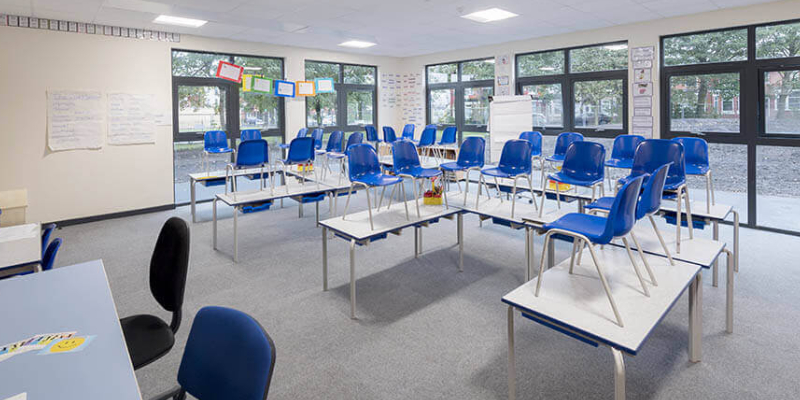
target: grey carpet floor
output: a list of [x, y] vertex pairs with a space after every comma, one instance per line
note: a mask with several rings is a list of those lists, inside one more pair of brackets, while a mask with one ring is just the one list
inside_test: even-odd
[[[357, 249], [358, 320], [349, 319], [349, 283], [348, 244], [339, 238], [329, 241], [329, 292], [321, 291], [321, 231], [315, 227], [313, 207], [307, 204], [305, 218], [298, 220], [296, 203], [287, 200], [286, 207], [240, 217], [240, 263], [232, 263], [232, 222], [229, 208], [221, 211], [219, 251], [212, 250], [210, 203], [198, 205], [199, 222], [191, 225], [191, 256], [183, 320], [176, 346], [166, 357], [136, 372], [145, 399], [174, 386], [179, 363], [194, 315], [204, 305], [221, 305], [245, 311], [258, 319], [277, 343], [277, 362], [269, 399], [507, 399], [506, 309], [499, 298], [524, 282], [524, 232], [487, 224], [479, 228], [477, 216], [465, 216], [465, 272], [457, 272], [456, 222], [444, 220], [424, 231], [424, 255], [413, 258], [413, 230]], [[626, 357], [628, 399], [772, 399], [798, 397], [800, 305], [800, 265], [797, 261], [800, 238], [742, 229], [740, 271], [736, 277], [735, 334], [725, 334], [725, 289], [710, 287], [710, 273], [705, 271], [703, 361], [694, 365], [687, 360], [688, 299], [684, 296], [656, 329], [637, 357]], [[56, 263], [57, 267], [94, 259], [103, 259], [120, 316], [151, 312], [169, 321], [169, 314], [160, 309], [148, 289], [148, 264], [157, 233], [165, 220], [174, 214], [190, 221], [188, 206], [176, 210], [65, 227], [54, 234], [65, 239]], [[518, 397], [524, 399], [608, 399], [613, 397], [613, 358], [608, 348], [594, 348], [532, 322], [517, 318]], [[557, 245], [557, 261], [567, 257], [569, 246]], [[730, 238], [732, 227], [722, 226], [722, 238]], [[536, 253], [541, 253], [541, 238], [536, 237]], [[355, 206], [364, 210], [362, 194]], [[709, 228], [700, 235], [711, 236]]]

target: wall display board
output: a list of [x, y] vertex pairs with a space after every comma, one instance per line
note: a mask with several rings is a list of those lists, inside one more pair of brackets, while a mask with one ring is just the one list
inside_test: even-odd
[[653, 93], [652, 67], [655, 51], [653, 46], [647, 47], [637, 47], [631, 49], [631, 57], [634, 67], [634, 78], [632, 83], [632, 87], [634, 110], [631, 133], [643, 136], [647, 138], [653, 138], [653, 132], [652, 101]]
[[490, 105], [490, 120], [489, 127], [490, 139], [489, 137], [490, 162], [494, 162], [499, 160], [505, 142], [509, 140], [518, 138], [520, 132], [529, 131], [533, 125], [533, 102], [530, 95], [522, 95], [518, 96], [493, 96]]

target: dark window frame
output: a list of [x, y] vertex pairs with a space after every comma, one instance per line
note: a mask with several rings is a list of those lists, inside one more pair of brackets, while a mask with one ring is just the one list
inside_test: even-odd
[[[345, 63], [329, 61], [313, 60], [304, 60], [304, 75], [306, 63], [316, 63], [323, 64], [338, 65], [338, 82], [334, 84], [336, 96], [336, 125], [322, 127], [324, 133], [330, 133], [334, 131], [340, 130], [344, 132], [363, 131], [364, 125], [349, 125], [347, 119], [347, 97], [348, 93], [356, 91], [372, 91], [373, 95], [373, 125], [377, 124], [378, 118], [378, 67], [374, 65]], [[374, 72], [374, 84], [348, 84], [344, 83], [344, 70], [345, 66], [365, 67], [372, 68]], [[304, 124], [308, 129], [316, 129], [319, 127], [312, 127], [308, 126], [308, 97], [304, 102], [305, 111]]]

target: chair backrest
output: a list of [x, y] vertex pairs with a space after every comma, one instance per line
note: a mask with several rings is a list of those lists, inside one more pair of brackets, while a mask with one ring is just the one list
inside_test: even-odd
[[415, 129], [415, 125], [413, 124], [406, 124], [403, 129], [402, 134], [402, 138], [413, 140], [414, 138]]
[[687, 164], [702, 166], [709, 166], [709, 150], [707, 141], [701, 138], [691, 137], [676, 137], [671, 140], [681, 143], [684, 148], [685, 159]]
[[430, 146], [435, 144], [436, 134], [436, 126], [427, 126], [422, 132], [420, 137], [419, 146]]
[[56, 224], [52, 223], [42, 227], [41, 238], [41, 244], [42, 256], [44, 253], [47, 248], [50, 236], [56, 227]]
[[327, 152], [342, 152], [343, 136], [343, 131], [333, 131], [329, 137], [326, 149]]
[[391, 143], [397, 140], [397, 138], [395, 132], [393, 128], [389, 126], [384, 126], [383, 128], [384, 142]]
[[572, 178], [587, 181], [592, 181], [604, 178], [605, 148], [599, 143], [587, 141], [578, 141], [572, 143], [567, 149], [563, 163], [561, 173]]
[[296, 138], [291, 141], [289, 150], [286, 161], [288, 163], [302, 163], [314, 161], [315, 149], [315, 141], [313, 137], [304, 137], [302, 138]]
[[396, 174], [401, 174], [407, 171], [421, 166], [416, 147], [410, 140], [405, 139], [399, 140], [393, 143], [393, 169]]
[[152, 294], [159, 304], [167, 311], [174, 312], [181, 310], [184, 297], [185, 286], [188, 267], [190, 247], [190, 232], [187, 223], [179, 217], [172, 217], [166, 221], [160, 232], [151, 258], [149, 283]]
[[245, 140], [240, 142], [236, 156], [236, 167], [242, 167], [259, 166], [269, 163], [269, 150], [267, 141], [263, 139], [258, 139], [256, 140]]
[[635, 215], [636, 208], [642, 183], [645, 176], [643, 175], [635, 178], [626, 183], [618, 192], [607, 217], [606, 225], [603, 233], [597, 241], [598, 244], [608, 244], [613, 238], [626, 235], [633, 227], [636, 220]]
[[570, 144], [577, 141], [583, 141], [584, 139], [583, 135], [579, 133], [573, 132], [563, 132], [558, 135], [555, 146], [554, 155], [565, 155], [566, 151]]
[[663, 192], [669, 167], [673, 163], [668, 163], [655, 170], [648, 180], [643, 186], [641, 194], [637, 205], [636, 214], [636, 219], [638, 220], [659, 210], [663, 196]]
[[228, 142], [226, 132], [219, 130], [209, 131], [205, 132], [204, 137], [204, 149], [219, 148], [228, 148]]
[[252, 140], [257, 140], [262, 138], [260, 129], [245, 129], [240, 132], [240, 139], [241, 141]]
[[55, 258], [60, 247], [62, 243], [62, 238], [55, 238], [47, 247], [42, 256], [42, 271], [47, 271], [53, 268]]
[[535, 156], [541, 155], [542, 145], [542, 136], [541, 132], [535, 131], [527, 131], [520, 134], [519, 139], [528, 140], [532, 145], [532, 155]]
[[443, 131], [442, 136], [439, 143], [441, 145], [455, 144], [457, 140], [457, 127], [453, 126], [447, 126]]
[[515, 139], [507, 141], [504, 145], [498, 165], [498, 169], [503, 172], [514, 175], [525, 174], [531, 173], [532, 167], [532, 146], [530, 142], [526, 140]]
[[354, 144], [348, 148], [348, 171], [350, 180], [354, 181], [366, 175], [380, 173], [381, 169], [377, 153], [375, 149], [368, 143], [362, 143], [358, 144]]
[[376, 127], [373, 125], [365, 125], [364, 127], [366, 134], [366, 140], [372, 142], [376, 142], [379, 140]]
[[321, 128], [317, 128], [312, 131], [311, 137], [314, 139], [314, 148], [317, 149], [321, 149], [322, 147], [324, 134], [324, 130]]
[[352, 145], [359, 144], [363, 143], [363, 134], [360, 132], [353, 132], [348, 138], [345, 148], [345, 153], [347, 153], [349, 149]]
[[643, 174], [653, 174], [658, 167], [671, 162], [672, 164], [669, 169], [666, 180], [666, 185], [679, 185], [685, 182], [685, 158], [683, 145], [679, 142], [666, 139], [645, 139], [637, 148], [633, 161], [633, 165], [631, 171], [631, 175], [635, 176]]
[[304, 127], [299, 130], [296, 136], [298, 138], [303, 137], [307, 137], [308, 135], [308, 128]]
[[636, 149], [641, 142], [645, 140], [644, 136], [626, 134], [617, 136], [614, 140], [612, 148], [611, 158], [621, 160], [632, 160], [635, 154]]
[[462, 167], [468, 168], [477, 167], [481, 168], [484, 166], [485, 158], [485, 141], [484, 137], [472, 136], [465, 139], [462, 143], [458, 155], [457, 164]]
[[177, 380], [182, 389], [195, 398], [207, 400], [239, 399], [246, 400], [266, 400], [274, 369], [276, 356], [275, 344], [262, 326], [252, 317], [240, 311], [222, 307], [211, 306], [200, 309], [194, 320], [179, 368]]

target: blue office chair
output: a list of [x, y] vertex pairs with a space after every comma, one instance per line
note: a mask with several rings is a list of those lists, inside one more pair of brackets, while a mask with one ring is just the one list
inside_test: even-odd
[[[560, 192], [559, 183], [585, 187], [590, 187], [592, 191], [591, 201], [594, 201], [598, 187], [602, 197], [604, 194], [604, 172], [605, 150], [601, 144], [595, 142], [581, 141], [571, 143], [565, 154], [561, 171], [548, 175], [548, 179], [556, 182], [556, 197], [559, 210], [560, 208]], [[542, 196], [542, 211], [545, 196]]]
[[377, 143], [380, 142], [377, 131], [376, 127], [373, 125], [365, 125], [364, 127], [366, 134], [366, 141], [374, 144], [375, 147], [377, 147]]
[[42, 256], [44, 253], [47, 248], [50, 236], [55, 229], [57, 224], [52, 223], [46, 225], [42, 227], [41, 238], [41, 242]]
[[[472, 170], [480, 171], [484, 166], [485, 154], [485, 138], [474, 136], [467, 138], [463, 141], [459, 151], [457, 161], [453, 162], [443, 163], [438, 167], [445, 173], [454, 173], [460, 171], [465, 171], [465, 190], [463, 203], [465, 206], [468, 195], [469, 182], [469, 172]], [[461, 191], [460, 182], [457, 182]]]
[[[593, 247], [596, 244], [602, 245], [610, 243], [614, 238], [621, 238], [626, 248], [630, 260], [642, 287], [645, 295], [649, 297], [649, 291], [634, 259], [625, 235], [629, 233], [633, 227], [635, 220], [635, 209], [644, 176], [640, 176], [626, 183], [617, 194], [607, 218], [579, 213], [570, 213], [553, 222], [544, 225], [543, 229], [547, 232], [545, 236], [541, 264], [543, 266], [549, 243], [554, 235], [572, 237], [573, 246], [569, 272], [573, 272], [576, 251], [583, 248], [583, 243], [589, 244], [589, 249], [602, 284], [612, 308], [619, 326], [624, 327], [623, 322]], [[544, 268], [540, 268], [536, 285], [535, 297], [540, 293]]]
[[[265, 189], [265, 166], [267, 175], [272, 176], [269, 163], [269, 149], [267, 141], [263, 139], [247, 140], [240, 142], [235, 163], [226, 165], [226, 173], [225, 177], [226, 181], [226, 195], [228, 192], [228, 184], [230, 181], [230, 188], [235, 197], [238, 188], [237, 179], [239, 176], [236, 171], [251, 168], [259, 168], [260, 172], [257, 175], [260, 181], [260, 190]], [[274, 190], [274, 181], [270, 178], [271, 190]], [[251, 174], [251, 179], [255, 179], [256, 174]]]
[[390, 144], [397, 140], [397, 138], [395, 132], [393, 128], [389, 126], [385, 126], [381, 129], [383, 129], [383, 134], [384, 136], [383, 141], [386, 143]]
[[345, 148], [344, 152], [327, 152], [326, 157], [330, 160], [335, 160], [339, 161], [340, 165], [339, 174], [339, 184], [341, 184], [341, 180], [345, 173], [346, 169], [346, 163], [345, 161], [348, 153], [348, 149], [355, 144], [359, 144], [363, 142], [363, 134], [359, 132], [353, 132], [348, 138]]
[[[308, 135], [308, 128], [303, 128], [299, 129], [296, 138], [300, 138], [305, 137]], [[283, 144], [279, 144], [279, 147], [284, 150], [289, 149], [290, 145], [289, 143], [281, 143]]]
[[671, 140], [679, 142], [684, 146], [686, 161], [686, 174], [694, 176], [704, 176], [706, 181], [706, 200], [707, 212], [710, 212], [710, 206], [715, 204], [715, 200], [714, 191], [709, 159], [709, 150], [707, 141], [701, 138], [689, 137], [676, 137]]
[[[330, 153], [342, 153], [343, 138], [344, 134], [343, 131], [334, 131], [330, 134], [325, 150], [316, 150], [316, 155], [322, 155]], [[329, 158], [325, 157], [324, 159], [325, 163], [324, 167], [322, 171], [322, 179], [324, 180], [328, 170], [332, 173], [332, 171], [328, 162]]]
[[261, 132], [259, 129], [245, 129], [240, 132], [240, 141], [253, 140], [255, 140], [262, 139]]
[[403, 129], [402, 134], [402, 138], [414, 141], [415, 125], [413, 124], [406, 124]]
[[439, 146], [436, 148], [438, 155], [436, 156], [440, 159], [445, 159], [445, 151], [449, 148], [456, 148], [457, 138], [457, 128], [454, 126], [448, 126], [443, 130], [442, 135], [438, 144]]
[[[302, 138], [296, 138], [291, 141], [287, 157], [285, 160], [276, 160], [281, 165], [285, 180], [287, 173], [287, 166], [292, 165], [313, 165], [315, 158], [315, 150], [314, 146], [315, 139], [312, 137], [304, 137]], [[301, 184], [305, 185], [305, 169], [300, 174], [301, 180]], [[317, 168], [312, 168], [318, 186], [319, 186], [319, 182], [317, 178]], [[286, 188], [286, 192], [289, 193], [289, 186], [287, 180]]]
[[245, 400], [266, 400], [275, 366], [276, 350], [274, 342], [260, 323], [248, 314], [233, 309], [214, 306], [200, 308], [194, 319], [180, 365], [177, 378], [178, 387], [156, 397], [157, 400], [176, 399], [185, 399], [187, 394], [197, 399], [212, 400], [240, 399]]
[[[422, 168], [417, 151], [416, 146], [410, 140], [404, 139], [393, 143], [393, 171], [396, 176], [412, 179], [412, 187], [416, 205], [417, 217], [421, 218], [419, 206], [419, 198], [417, 188], [417, 180], [420, 179], [431, 181], [431, 190], [434, 190], [433, 178], [442, 177], [443, 173], [440, 169], [434, 168]], [[443, 186], [443, 194], [446, 208], [449, 208], [446, 192]], [[391, 204], [391, 199], [394, 195], [394, 188], [390, 196], [389, 204]], [[384, 186], [381, 196], [381, 202], [383, 197]], [[379, 209], [381, 203], [379, 202]]]
[[645, 140], [644, 136], [636, 135], [630, 135], [626, 134], [617, 136], [614, 140], [612, 148], [612, 152], [610, 158], [605, 161], [606, 170], [606, 174], [609, 180], [609, 184], [611, 184], [611, 168], [624, 169], [630, 169], [633, 163], [633, 159], [636, 149], [641, 142]]
[[527, 140], [531, 142], [532, 146], [532, 160], [538, 161], [539, 166], [541, 171], [544, 171], [544, 163], [545, 161], [542, 152], [542, 147], [543, 137], [541, 132], [535, 131], [527, 131], [520, 134], [519, 139]]
[[436, 143], [436, 127], [432, 125], [429, 125], [422, 131], [419, 142], [416, 147], [425, 152], [426, 156], [430, 156], [432, 154], [431, 149]]
[[[348, 171], [351, 184], [349, 189], [346, 203], [342, 219], [345, 219], [353, 190], [356, 184], [364, 187], [367, 197], [370, 226], [373, 231], [374, 229], [370, 196], [369, 189], [373, 187], [382, 187], [394, 185], [399, 183], [403, 194], [407, 220], [410, 220], [408, 212], [407, 200], [404, 188], [402, 184], [403, 179], [399, 177], [381, 173], [381, 167], [376, 150], [369, 144], [364, 143], [353, 145], [347, 149], [348, 153]], [[390, 202], [386, 209], [390, 208], [391, 202]]]
[[[486, 185], [484, 175], [493, 176], [498, 193], [500, 192], [500, 187], [497, 178], [502, 178], [513, 179], [512, 202], [512, 207], [511, 218], [514, 218], [517, 186], [517, 178], [524, 177], [528, 180], [530, 193], [533, 193], [531, 174], [532, 170], [532, 146], [530, 142], [526, 140], [514, 139], [506, 142], [502, 151], [500, 160], [497, 167], [485, 167], [481, 169], [479, 181], [479, 189], [476, 199], [476, 210], [478, 210], [481, 184]], [[539, 208], [534, 201], [534, 207]], [[501, 195], [499, 200], [503, 201]], [[487, 188], [487, 196], [489, 195]]]
[[209, 154], [219, 154], [234, 153], [233, 149], [229, 147], [227, 136], [224, 131], [215, 130], [217, 131], [207, 131], [204, 135], [204, 164], [207, 174], [210, 174]]

